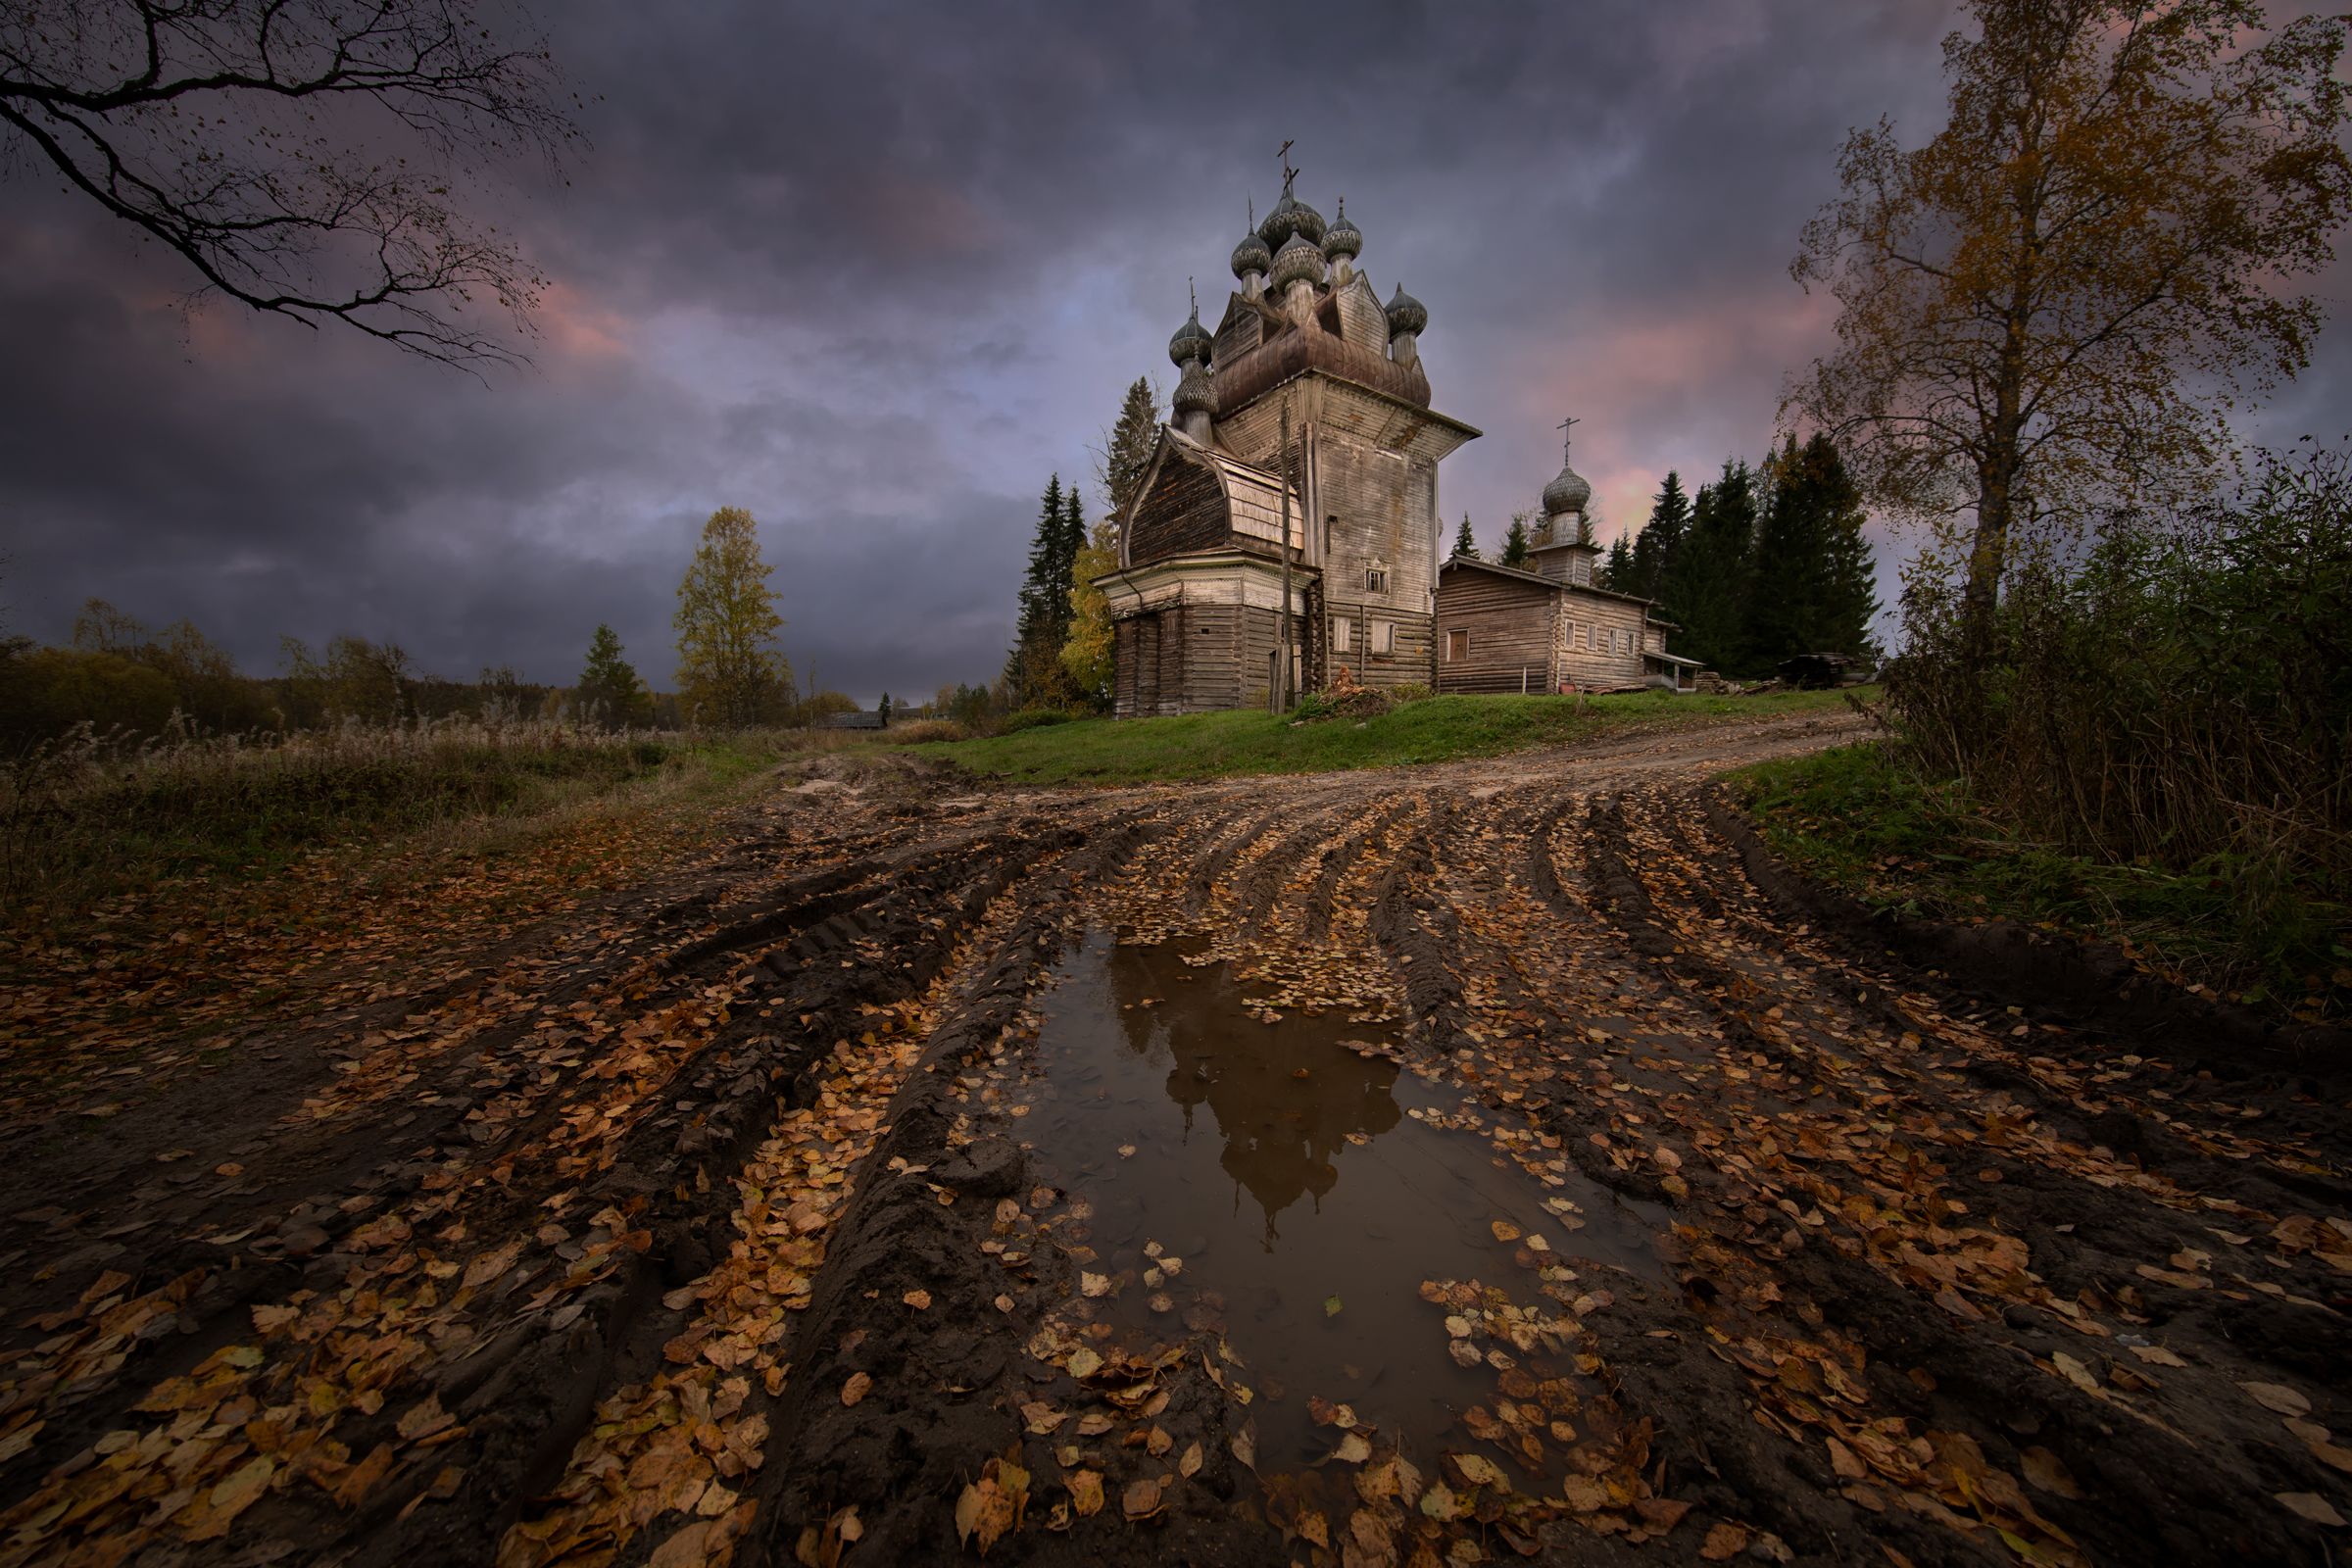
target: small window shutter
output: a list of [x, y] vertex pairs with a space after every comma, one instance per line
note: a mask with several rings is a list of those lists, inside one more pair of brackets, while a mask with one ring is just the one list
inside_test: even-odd
[[1332, 633], [1332, 647], [1335, 652], [1345, 654], [1351, 651], [1352, 641], [1352, 623], [1343, 616], [1334, 616], [1331, 621]]
[[1383, 620], [1374, 620], [1371, 629], [1372, 653], [1376, 655], [1391, 655], [1394, 651], [1395, 622]]

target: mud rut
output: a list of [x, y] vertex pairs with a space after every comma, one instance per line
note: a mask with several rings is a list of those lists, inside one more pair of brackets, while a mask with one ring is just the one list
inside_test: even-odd
[[[2338, 1070], [2215, 1054], [2187, 1031], [2120, 1037], [2076, 1024], [2082, 998], [1970, 993], [1803, 904], [1707, 793], [1713, 770], [1841, 737], [1819, 718], [1442, 768], [1097, 793], [977, 793], [905, 769], [777, 790], [724, 848], [579, 924], [486, 957], [477, 973], [256, 1036], [225, 1072], [93, 1139], [10, 1129], [0, 1387], [0, 1563], [914, 1562], [953, 1560], [1427, 1563], [1511, 1558], [1914, 1562], [2332, 1562], [2352, 1496], [2343, 1310], [2352, 1250]], [[1466, 1097], [1452, 1124], [1562, 1217], [1481, 1279], [1427, 1283], [1428, 1334], [1494, 1388], [1436, 1453], [1318, 1403], [1337, 1457], [1311, 1472], [1257, 1460], [1250, 1371], [1190, 1309], [1151, 1345], [1094, 1322], [1085, 1195], [1036, 1181], [1021, 1142], [1038, 990], [1091, 927], [1139, 943], [1185, 936], [1274, 1011], [1334, 1008], [1382, 1027], [1406, 1072]], [[1659, 1216], [1648, 1274], [1580, 1261], [1572, 1192], [1601, 1189]]]

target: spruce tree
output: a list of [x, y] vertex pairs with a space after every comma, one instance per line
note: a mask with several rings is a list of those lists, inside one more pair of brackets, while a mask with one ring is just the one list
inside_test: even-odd
[[1157, 394], [1149, 379], [1140, 376], [1127, 388], [1115, 422], [1104, 434], [1098, 466], [1099, 479], [1108, 498], [1109, 510], [1114, 514], [1122, 513], [1143, 477], [1156, 444], [1159, 426]]
[[1473, 560], [1481, 559], [1469, 514], [1465, 511], [1452, 547], [1451, 554], [1454, 558]]
[[1690, 504], [1682, 487], [1678, 471], [1670, 470], [1653, 502], [1651, 516], [1634, 544], [1630, 578], [1620, 590], [1654, 600], [1659, 597], [1666, 568], [1687, 533], [1690, 517]]
[[1617, 592], [1632, 593], [1634, 577], [1632, 547], [1626, 535], [1620, 532], [1612, 544], [1599, 569], [1597, 580], [1599, 586]]
[[573, 696], [576, 712], [605, 727], [619, 727], [634, 722], [642, 722], [650, 716], [650, 698], [639, 675], [623, 656], [623, 646], [609, 624], [597, 625]]
[[1527, 514], [1523, 512], [1514, 514], [1505, 538], [1503, 551], [1498, 564], [1506, 567], [1526, 569], [1531, 555], [1531, 544]]
[[1800, 448], [1791, 435], [1770, 466], [1771, 488], [1760, 530], [1747, 613], [1746, 640], [1752, 661], [1761, 668], [1805, 652], [1837, 652], [1862, 657], [1868, 653], [1870, 624], [1877, 609], [1873, 567], [1859, 493], [1831, 438], [1818, 433]]
[[1680, 626], [1675, 650], [1725, 673], [1741, 670], [1750, 662], [1745, 647], [1746, 612], [1758, 513], [1755, 475], [1743, 460], [1729, 459], [1716, 482], [1703, 486], [1691, 510], [1690, 523], [1661, 574], [1660, 597], [1669, 617]]
[[1069, 629], [1070, 596], [1077, 555], [1084, 542], [1083, 503], [1075, 486], [1066, 495], [1055, 472], [1041, 499], [1040, 515], [1019, 599], [1015, 643], [1006, 662], [1005, 677], [1023, 706], [1060, 706], [1073, 695], [1059, 660]]

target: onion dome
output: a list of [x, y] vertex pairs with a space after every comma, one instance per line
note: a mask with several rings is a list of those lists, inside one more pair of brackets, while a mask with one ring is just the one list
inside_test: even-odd
[[1358, 229], [1346, 218], [1344, 196], [1340, 202], [1335, 222], [1321, 238], [1321, 248], [1326, 258], [1336, 263], [1344, 257], [1351, 259], [1360, 256], [1363, 237]]
[[1428, 318], [1426, 309], [1420, 302], [1404, 292], [1399, 284], [1386, 307], [1391, 338], [1407, 333], [1417, 334], [1426, 328]]
[[1173, 396], [1173, 411], [1180, 417], [1191, 413], [1203, 413], [1213, 416], [1217, 412], [1218, 404], [1213, 381], [1210, 375], [1197, 364], [1185, 370]]
[[1200, 322], [1197, 302], [1186, 323], [1176, 332], [1169, 342], [1168, 351], [1171, 363], [1180, 367], [1189, 361], [1197, 359], [1204, 363], [1209, 359], [1212, 340], [1210, 335]]
[[1542, 499], [1544, 514], [1548, 516], [1572, 513], [1583, 515], [1592, 496], [1591, 484], [1564, 463], [1563, 468], [1544, 488]]
[[1320, 214], [1295, 197], [1291, 188], [1291, 179], [1295, 176], [1286, 176], [1283, 196], [1259, 228], [1260, 237], [1279, 254], [1280, 250], [1293, 235], [1303, 235], [1309, 246], [1319, 244], [1325, 233], [1325, 223]]
[[1275, 256], [1271, 273], [1271, 284], [1277, 290], [1285, 290], [1296, 281], [1320, 282], [1324, 275], [1325, 262], [1321, 250], [1300, 230], [1294, 230]]
[[1245, 277], [1250, 271], [1266, 272], [1271, 269], [1273, 257], [1267, 242], [1252, 228], [1245, 234], [1232, 253], [1231, 266], [1234, 275], [1238, 278]]

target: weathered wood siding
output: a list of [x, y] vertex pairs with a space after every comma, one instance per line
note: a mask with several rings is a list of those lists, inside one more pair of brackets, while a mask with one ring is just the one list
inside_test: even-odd
[[[1439, 690], [1451, 693], [1488, 693], [1547, 692], [1555, 689], [1555, 644], [1560, 596], [1556, 590], [1542, 584], [1501, 577], [1478, 569], [1461, 569], [1440, 575], [1437, 616]], [[1467, 648], [1458, 659], [1451, 652], [1456, 632], [1466, 633]]]
[[1649, 631], [1645, 607], [1640, 603], [1572, 590], [1563, 591], [1558, 655], [1564, 678], [1583, 686], [1632, 686], [1644, 682], [1643, 636]]
[[1230, 541], [1225, 489], [1210, 464], [1172, 450], [1153, 477], [1150, 492], [1138, 503], [1128, 537], [1128, 561], [1133, 565], [1178, 554], [1220, 548]]

